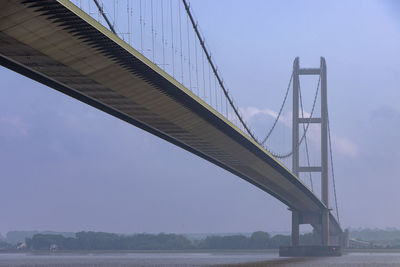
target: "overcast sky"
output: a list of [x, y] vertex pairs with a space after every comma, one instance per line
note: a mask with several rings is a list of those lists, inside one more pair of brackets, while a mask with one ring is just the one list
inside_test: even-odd
[[[1, 166], [0, 209], [0, 232], [4, 234], [10, 230], [40, 230], [73, 231], [88, 230], [129, 233], [144, 232], [175, 232], [179, 233], [214, 232], [288, 231], [290, 227], [290, 214], [285, 206], [270, 196], [235, 176], [187, 152], [119, 120], [6, 69], [0, 68], [0, 158]], [[268, 111], [278, 111], [291, 71], [293, 59], [298, 56], [303, 67], [318, 67], [320, 55], [326, 57], [328, 68], [329, 112], [334, 144], [334, 155], [339, 208], [343, 227], [400, 227], [399, 203], [400, 143], [400, 52], [400, 4], [394, 1], [271, 1], [191, 0], [192, 5], [208, 43], [231, 92], [260, 135], [265, 134], [259, 126], [262, 122], [267, 130], [271, 121]], [[304, 98], [312, 99], [313, 89], [304, 92]]]

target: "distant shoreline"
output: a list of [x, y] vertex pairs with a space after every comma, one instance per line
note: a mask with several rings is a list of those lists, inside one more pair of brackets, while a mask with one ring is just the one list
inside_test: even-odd
[[[276, 251], [281, 246], [290, 246], [290, 235], [272, 235], [266, 232], [258, 231], [251, 234], [236, 234], [232, 235], [216, 234], [205, 236], [199, 234], [195, 236], [191, 235], [167, 233], [151, 234], [142, 233], [129, 235], [122, 234], [90, 231], [86, 232], [55, 232], [47, 231], [43, 232], [33, 231], [13, 231], [7, 233], [7, 238], [0, 239], [0, 253], [51, 251], [58, 252], [86, 252], [101, 251], [105, 253], [125, 252], [138, 253], [163, 253], [174, 252], [178, 253], [185, 252], [189, 253], [216, 252], [233, 252], [238, 253], [243, 252], [256, 253], [260, 251], [263, 253]], [[400, 253], [400, 230], [395, 229], [379, 230], [365, 229], [350, 233], [349, 249], [342, 249], [348, 253]], [[300, 244], [305, 245], [314, 245], [315, 239], [312, 233], [305, 233], [300, 236]]]

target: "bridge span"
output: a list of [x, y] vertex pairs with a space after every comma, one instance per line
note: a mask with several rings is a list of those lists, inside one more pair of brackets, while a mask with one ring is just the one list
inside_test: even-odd
[[[254, 140], [176, 80], [91, 17], [67, 0], [8, 0], [0, 2], [0, 63], [10, 69], [114, 116], [180, 147], [234, 174], [273, 196], [301, 215], [301, 223], [310, 223], [316, 230], [320, 228], [322, 214], [329, 209], [303, 182]], [[339, 236], [343, 231], [334, 216], [329, 212], [329, 228], [330, 236]]]

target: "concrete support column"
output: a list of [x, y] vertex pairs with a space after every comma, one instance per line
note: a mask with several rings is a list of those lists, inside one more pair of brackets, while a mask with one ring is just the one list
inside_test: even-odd
[[[299, 125], [298, 121], [299, 111], [299, 59], [297, 56], [293, 64], [293, 97], [292, 132], [292, 153], [293, 151], [292, 160], [292, 171], [297, 177], [299, 174], [298, 165], [299, 167], [299, 146], [298, 142], [299, 138]], [[299, 246], [300, 241], [299, 228], [300, 223], [299, 220], [299, 215], [298, 211], [292, 210], [292, 220], [291, 243], [292, 246]]]
[[291, 240], [291, 245], [294, 246], [299, 246], [300, 241], [299, 228], [300, 223], [299, 222], [299, 214], [298, 212], [293, 210], [292, 213], [292, 223]]
[[298, 124], [299, 116], [299, 63], [299, 59], [300, 58], [296, 57], [293, 64], [293, 100], [292, 123], [292, 170], [294, 174], [298, 177], [299, 173], [299, 143], [298, 145], [299, 139], [299, 122]]
[[321, 226], [322, 226], [321, 232], [322, 245], [326, 246], [330, 244], [330, 238], [329, 219], [329, 210], [325, 210], [324, 212], [323, 210], [321, 221], [322, 222]]
[[329, 208], [328, 185], [328, 126], [328, 119], [327, 96], [327, 72], [325, 60], [322, 56], [321, 59], [321, 68], [320, 66], [321, 72], [321, 165], [322, 169], [321, 176], [321, 199], [324, 204]]
[[340, 246], [341, 244], [342, 248], [348, 248], [349, 246], [349, 232], [347, 228], [341, 235], [340, 242]]
[[[327, 208], [329, 208], [329, 204], [328, 187], [329, 183], [328, 178], [328, 118], [327, 95], [327, 71], [325, 59], [321, 56], [320, 76], [321, 74], [321, 165], [322, 169], [321, 176], [321, 199]], [[322, 212], [322, 245], [329, 245], [329, 211], [328, 209]]]

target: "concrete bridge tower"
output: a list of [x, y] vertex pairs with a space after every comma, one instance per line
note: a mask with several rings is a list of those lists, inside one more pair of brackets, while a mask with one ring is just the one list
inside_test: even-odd
[[[319, 68], [300, 68], [298, 56], [294, 61], [293, 68], [293, 107], [292, 130], [292, 171], [298, 178], [300, 173], [305, 172], [316, 172], [321, 174], [321, 199], [327, 208], [317, 213], [306, 213], [299, 210], [291, 210], [292, 214], [292, 227], [291, 244], [292, 248], [298, 247], [297, 253], [305, 254], [301, 252], [305, 249], [300, 247], [299, 232], [299, 228], [300, 224], [310, 224], [313, 226], [316, 239], [319, 246], [329, 248], [331, 244], [330, 240], [329, 209], [328, 186], [328, 120], [327, 97], [327, 71], [325, 59], [321, 56]], [[318, 118], [306, 118], [300, 117], [299, 111], [300, 93], [300, 75], [313, 75], [320, 76], [321, 92], [321, 116]], [[300, 166], [300, 154], [299, 152], [301, 137], [299, 133], [299, 126], [303, 124], [310, 124], [308, 123], [320, 124], [321, 140], [321, 162], [320, 166]]]

